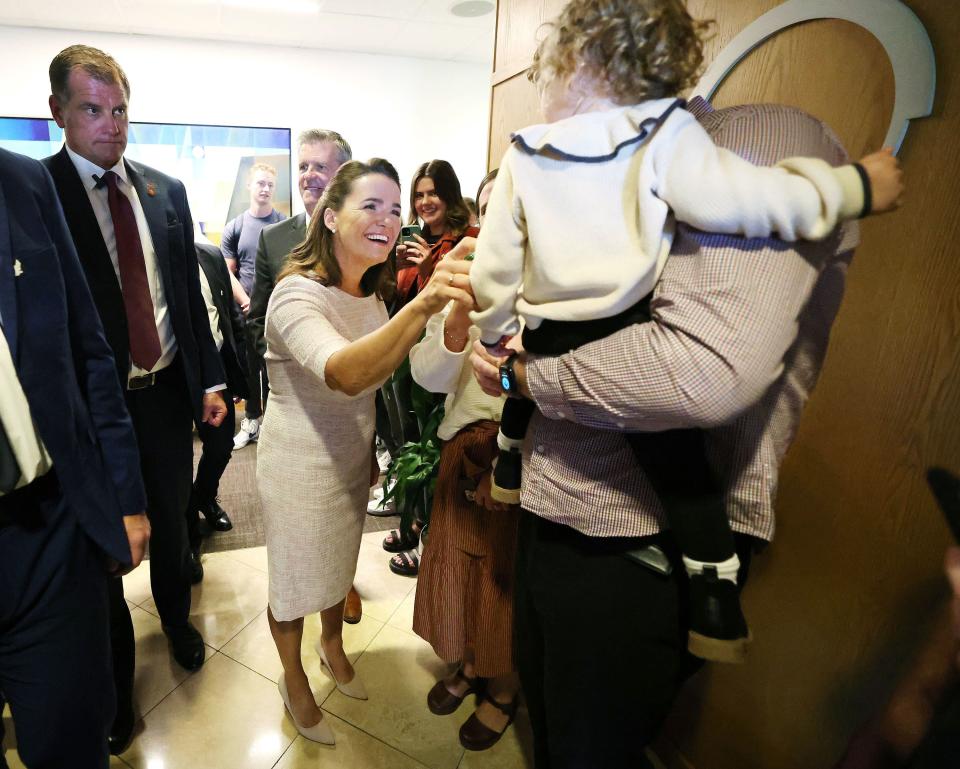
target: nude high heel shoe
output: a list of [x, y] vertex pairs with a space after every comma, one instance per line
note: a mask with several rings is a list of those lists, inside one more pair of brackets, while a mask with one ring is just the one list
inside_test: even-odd
[[307, 739], [316, 742], [329, 745], [335, 745], [335, 736], [326, 718], [322, 718], [317, 724], [309, 727], [302, 726], [298, 721], [292, 710], [290, 703], [284, 675], [282, 673], [278, 682], [279, 691], [284, 704], [299, 733]]
[[322, 641], [318, 640], [316, 644], [315, 648], [327, 672], [335, 682], [338, 690], [345, 695], [354, 698], [361, 700], [367, 700], [368, 696], [364, 686], [356, 671], [353, 678], [349, 683], [342, 683], [337, 680], [329, 664], [322, 646]]

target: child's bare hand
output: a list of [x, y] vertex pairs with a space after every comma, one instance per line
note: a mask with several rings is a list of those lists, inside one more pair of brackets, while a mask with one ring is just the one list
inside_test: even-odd
[[892, 148], [886, 147], [880, 151], [864, 156], [859, 162], [869, 177], [871, 188], [872, 205], [869, 213], [874, 214], [886, 213], [894, 210], [900, 206], [905, 187], [902, 178], [902, 171], [899, 161], [893, 154]]

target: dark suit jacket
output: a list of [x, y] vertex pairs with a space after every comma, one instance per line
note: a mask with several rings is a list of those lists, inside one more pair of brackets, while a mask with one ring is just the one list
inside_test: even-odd
[[302, 213], [266, 227], [261, 231], [257, 251], [254, 282], [247, 321], [252, 330], [255, 348], [261, 357], [266, 353], [266, 343], [264, 338], [266, 309], [278, 276], [288, 255], [298, 245], [306, 238], [306, 213]]
[[204, 243], [196, 243], [197, 256], [202, 270], [210, 286], [213, 302], [218, 314], [218, 326], [224, 340], [220, 352], [227, 378], [227, 384], [230, 392], [245, 398], [248, 394], [248, 390], [245, 372], [240, 363], [239, 345], [243, 339], [243, 324], [240, 310], [233, 298], [228, 270], [220, 249], [215, 246]]
[[[225, 383], [223, 367], [208, 325], [206, 307], [199, 287], [199, 270], [193, 239], [193, 227], [184, 186], [180, 181], [148, 167], [125, 161], [131, 183], [136, 190], [151, 233], [160, 273], [196, 421], [202, 418], [202, 398], [204, 389]], [[65, 148], [58, 153], [43, 160], [53, 179], [79, 256], [109, 343], [114, 353], [117, 372], [121, 382], [126, 382], [130, 362], [127, 323], [121, 288], [85, 188]]]
[[16, 369], [40, 435], [50, 455], [67, 507], [76, 515], [84, 532], [114, 559], [129, 564], [131, 555], [121, 516], [143, 512], [146, 506], [136, 442], [112, 356], [49, 175], [37, 161], [0, 150], [0, 315]]

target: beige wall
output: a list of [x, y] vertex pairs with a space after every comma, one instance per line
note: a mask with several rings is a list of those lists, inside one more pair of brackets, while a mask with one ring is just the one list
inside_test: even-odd
[[[901, 155], [908, 182], [907, 202], [897, 214], [865, 221], [844, 304], [836, 323], [822, 379], [804, 415], [797, 440], [784, 464], [778, 501], [778, 532], [774, 545], [756, 561], [744, 605], [756, 639], [746, 666], [716, 667], [701, 674], [679, 703], [666, 738], [698, 769], [767, 769], [827, 766], [841, 753], [848, 734], [883, 697], [915, 647], [945, 594], [939, 566], [949, 536], [923, 483], [923, 468], [936, 462], [960, 470], [960, 218], [955, 209], [960, 199], [960, 13], [943, 0], [909, 0], [932, 38], [937, 58], [938, 92], [933, 116], [912, 122]], [[803, 108], [832, 125], [853, 156], [878, 147], [887, 129], [893, 97], [892, 71], [879, 44], [863, 29], [840, 21], [819, 21], [788, 29], [748, 56], [724, 83], [713, 102], [718, 106], [754, 102], [781, 102]], [[523, 74], [535, 44], [536, 28], [563, 6], [559, 0], [500, 0], [491, 110], [490, 165], [496, 165], [505, 148], [509, 131], [536, 121], [535, 93]], [[693, 15], [716, 20], [707, 61], [754, 18], [778, 4], [778, 0], [689, 0]]]

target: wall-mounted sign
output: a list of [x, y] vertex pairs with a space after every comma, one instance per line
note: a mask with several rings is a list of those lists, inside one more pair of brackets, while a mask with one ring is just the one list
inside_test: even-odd
[[725, 47], [707, 69], [692, 93], [709, 100], [726, 77], [747, 54], [780, 31], [804, 22], [821, 19], [841, 19], [857, 24], [873, 34], [884, 48], [891, 62], [895, 81], [895, 98], [891, 121], [884, 143], [899, 151], [910, 119], [927, 116], [932, 112], [935, 89], [935, 62], [933, 49], [925, 28], [915, 14], [899, 0], [788, 0], [752, 22]]

